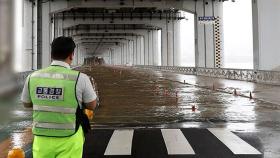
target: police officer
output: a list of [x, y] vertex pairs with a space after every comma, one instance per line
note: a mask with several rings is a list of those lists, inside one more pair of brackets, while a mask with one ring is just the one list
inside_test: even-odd
[[89, 78], [87, 75], [71, 69], [69, 69], [74, 57], [75, 42], [69, 37], [58, 37], [51, 43], [51, 56], [53, 60], [49, 67], [36, 71], [29, 75], [25, 83], [21, 99], [25, 107], [33, 108], [33, 127], [32, 131], [34, 135], [33, 148], [33, 158], [81, 158], [83, 149], [84, 137], [84, 131], [88, 129], [84, 125], [85, 114], [82, 109], [94, 110], [96, 105], [96, 94]]

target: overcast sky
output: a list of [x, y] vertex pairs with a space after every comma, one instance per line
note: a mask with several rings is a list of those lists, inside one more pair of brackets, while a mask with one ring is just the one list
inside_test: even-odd
[[[242, 68], [253, 69], [253, 48], [252, 25], [252, 9], [251, 0], [237, 0], [234, 3], [230, 1], [224, 3], [224, 16], [223, 20], [224, 24], [224, 67], [227, 68]], [[182, 36], [181, 38], [182, 42], [181, 47], [181, 55], [180, 66], [195, 66], [195, 61], [194, 34], [194, 17], [192, 13], [184, 13], [188, 20], [181, 20], [181, 32]]]
[[180, 66], [184, 66], [193, 67], [195, 66], [195, 53], [194, 32], [194, 15], [190, 13], [185, 12], [185, 17], [189, 20], [182, 20], [180, 21], [181, 27], [180, 25], [181, 31], [181, 45], [180, 43], [181, 51]]
[[224, 66], [230, 68], [253, 68], [253, 46], [252, 23], [252, 7], [251, 0], [236, 0], [235, 4], [229, 1], [230, 2], [224, 2], [224, 40], [224, 55], [225, 61]]

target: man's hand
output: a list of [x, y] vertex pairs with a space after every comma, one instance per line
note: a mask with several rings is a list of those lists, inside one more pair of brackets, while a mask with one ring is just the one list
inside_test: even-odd
[[92, 120], [94, 115], [93, 111], [91, 110], [85, 109], [85, 111], [84, 111], [87, 116], [89, 120]]
[[91, 120], [93, 119], [93, 115], [94, 115], [93, 111], [96, 107], [96, 100], [93, 101], [89, 103], [85, 104], [85, 109], [86, 107], [85, 112], [85, 113], [90, 121]]
[[27, 108], [32, 108], [33, 106], [33, 104], [31, 103], [27, 103], [23, 102], [24, 107]]

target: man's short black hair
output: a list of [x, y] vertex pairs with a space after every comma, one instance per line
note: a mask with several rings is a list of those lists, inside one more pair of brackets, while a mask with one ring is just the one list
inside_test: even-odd
[[54, 39], [51, 45], [51, 55], [52, 59], [57, 60], [64, 60], [72, 53], [73, 53], [76, 46], [75, 43], [71, 37], [66, 37], [62, 36], [60, 37], [56, 37], [58, 38]]

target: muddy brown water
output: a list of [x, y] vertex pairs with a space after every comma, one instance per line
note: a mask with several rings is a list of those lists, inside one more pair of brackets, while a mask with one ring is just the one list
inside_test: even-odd
[[[149, 70], [137, 69], [126, 67], [97, 66], [90, 68], [84, 67], [80, 68], [81, 71], [95, 78], [97, 83], [100, 96], [101, 103], [100, 107], [96, 110], [92, 125], [95, 127], [105, 127], [126, 126], [133, 127], [138, 125], [148, 127], [154, 127], [153, 125], [165, 126], [167, 124], [175, 128], [184, 127], [198, 127], [208, 127], [208, 123], [212, 127], [226, 127], [232, 130], [239, 131], [258, 131], [258, 135], [264, 143], [265, 153], [272, 158], [280, 154], [278, 145], [280, 126], [280, 111], [278, 106], [255, 100], [251, 100], [245, 97], [235, 96], [231, 94], [214, 90], [200, 85], [190, 84], [186, 84], [178, 82], [175, 74]], [[23, 108], [18, 97], [12, 101], [1, 101], [0, 111], [5, 111], [0, 116], [0, 148], [2, 152], [0, 158], [5, 157], [9, 149], [15, 146], [25, 147], [32, 142], [32, 136], [30, 128], [32, 123], [32, 111]], [[192, 106], [196, 107], [196, 111], [192, 111]], [[30, 154], [31, 148], [28, 148]], [[195, 75], [190, 77], [196, 78]], [[186, 83], [192, 82], [187, 80]]]
[[[134, 69], [122, 67], [110, 67], [99, 66], [88, 69], [84, 67], [81, 71], [93, 77], [97, 83], [101, 101], [100, 106], [95, 113], [95, 117], [92, 123], [95, 124], [162, 124], [186, 121], [206, 121], [210, 120], [214, 122], [226, 122], [230, 121], [239, 122], [249, 122], [255, 120], [255, 102], [243, 97], [238, 97], [228, 94], [210, 90], [212, 89], [200, 88], [192, 85], [171, 81], [163, 77], [161, 73], [146, 70]], [[196, 111], [192, 111], [192, 106], [196, 107]]]

